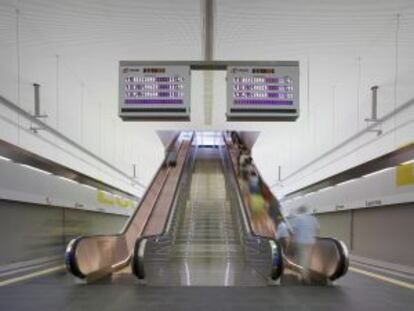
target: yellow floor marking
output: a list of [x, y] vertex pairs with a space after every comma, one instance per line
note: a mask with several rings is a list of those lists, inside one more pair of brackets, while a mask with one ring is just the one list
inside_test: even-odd
[[398, 286], [414, 290], [414, 284], [412, 283], [402, 281], [388, 277], [375, 273], [370, 272], [360, 269], [353, 267], [349, 267], [349, 270], [357, 273], [365, 275], [369, 277], [375, 278]]
[[62, 270], [65, 268], [65, 265], [60, 265], [62, 266], [59, 266], [51, 268], [36, 272], [25, 275], [18, 277], [10, 279], [4, 281], [0, 281], [0, 287], [12, 284], [19, 282], [37, 277], [44, 275]]

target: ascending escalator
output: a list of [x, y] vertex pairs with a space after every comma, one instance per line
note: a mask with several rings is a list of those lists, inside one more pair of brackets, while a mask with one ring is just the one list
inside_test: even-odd
[[[263, 275], [256, 271], [245, 258], [244, 241], [240, 235], [240, 223], [237, 218], [237, 209], [241, 207], [235, 205], [229, 194], [229, 185], [223, 170], [221, 150], [218, 146], [213, 148], [199, 148], [195, 155], [195, 160], [191, 181], [187, 185], [188, 189], [181, 189], [187, 192], [187, 196], [177, 208], [181, 214], [177, 219], [176, 230], [169, 246], [160, 247], [159, 242], [155, 239], [146, 242], [143, 266], [145, 267], [145, 277], [147, 284], [152, 285], [222, 286], [241, 285], [266, 285], [269, 275]], [[270, 265], [270, 251], [268, 257]], [[257, 255], [261, 256], [259, 250]]]
[[[168, 150], [164, 163], [160, 168], [146, 192], [139, 206], [130, 219], [122, 233], [114, 235], [80, 237], [71, 241], [66, 250], [66, 261], [69, 271], [78, 278], [88, 281], [92, 281], [115, 272], [129, 270], [128, 265], [137, 277], [150, 285], [247, 285], [256, 286], [272, 284], [281, 277], [282, 284], [300, 281], [301, 267], [295, 263], [295, 258], [283, 252], [273, 234], [252, 226], [252, 216], [248, 207], [237, 176], [237, 144], [233, 144], [229, 135], [223, 135], [223, 139], [215, 146], [200, 147], [193, 143], [193, 135], [181, 138], [177, 138]], [[319, 284], [326, 284], [344, 275], [347, 271], [348, 259], [346, 248], [341, 242], [331, 238], [318, 238], [312, 257], [310, 267]], [[268, 210], [268, 223], [274, 221], [280, 214], [280, 207], [276, 198], [272, 196]]]

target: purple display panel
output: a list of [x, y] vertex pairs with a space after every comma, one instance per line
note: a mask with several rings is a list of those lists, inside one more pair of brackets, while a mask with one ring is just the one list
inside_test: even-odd
[[293, 61], [275, 61], [273, 64], [252, 66], [231, 66], [227, 67], [227, 93], [227, 108], [226, 117], [227, 121], [295, 121], [299, 115], [299, 62]]
[[124, 104], [129, 105], [184, 105], [184, 77], [175, 75], [173, 76], [167, 76], [163, 72], [161, 77], [151, 72], [144, 75], [146, 76], [137, 76], [132, 72], [130, 76], [124, 77], [125, 88], [124, 89]]
[[255, 106], [259, 105], [276, 106], [280, 106], [293, 105], [293, 82], [292, 78], [288, 76], [276, 77], [252, 76], [237, 76], [233, 78], [234, 91], [233, 96], [233, 104], [238, 105], [250, 105]]
[[285, 100], [280, 100], [260, 99], [236, 99], [235, 101], [234, 99], [234, 104], [239, 105], [263, 105], [278, 106], [282, 106], [293, 105], [293, 101]]
[[181, 99], [126, 99], [125, 102], [127, 104], [138, 104], [145, 105], [164, 104], [183, 104], [183, 100]]

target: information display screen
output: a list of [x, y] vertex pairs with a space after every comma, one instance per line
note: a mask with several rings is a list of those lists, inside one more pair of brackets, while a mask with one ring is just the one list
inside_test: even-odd
[[123, 118], [130, 118], [135, 119], [146, 118], [150, 119], [154, 117], [163, 119], [188, 118], [189, 114], [190, 88], [190, 70], [188, 66], [140, 66], [132, 64], [120, 64], [120, 83], [119, 87], [120, 99], [120, 116]]
[[299, 66], [297, 62], [289, 62], [280, 66], [264, 67], [228, 67], [227, 74], [227, 99], [228, 105], [227, 116], [228, 120], [236, 119], [255, 120], [260, 120], [264, 118], [271, 119], [296, 119], [299, 112]]

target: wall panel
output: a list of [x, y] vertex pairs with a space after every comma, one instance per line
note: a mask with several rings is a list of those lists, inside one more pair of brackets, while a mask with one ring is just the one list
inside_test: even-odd
[[124, 216], [86, 211], [67, 209], [50, 206], [46, 206], [14, 202], [0, 200], [0, 266], [7, 264], [53, 256], [63, 256], [66, 245], [70, 238], [81, 235], [98, 233], [105, 234], [117, 233], [122, 229], [128, 217]]
[[353, 253], [358, 256], [367, 257], [399, 264], [414, 266], [414, 249], [413, 245], [414, 229], [413, 223], [414, 217], [414, 204], [410, 204], [357, 210], [354, 211], [353, 228]]

